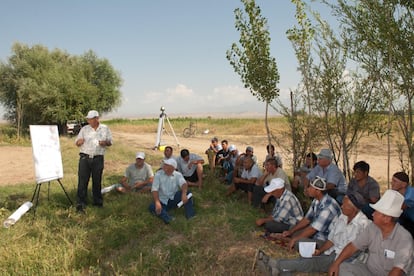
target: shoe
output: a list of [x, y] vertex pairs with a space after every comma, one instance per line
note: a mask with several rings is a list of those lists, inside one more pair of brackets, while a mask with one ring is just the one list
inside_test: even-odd
[[174, 218], [176, 217], [170, 216], [168, 220], [164, 220], [165, 225], [166, 224], [169, 224], [176, 219]]
[[77, 213], [81, 214], [85, 214], [85, 211], [83, 206], [81, 205], [77, 205], [76, 209]]
[[[277, 265], [277, 261], [275, 260], [271, 260], [269, 256], [266, 255], [260, 248], [256, 254], [256, 264], [255, 262], [256, 267], [258, 267], [260, 271], [264, 272], [267, 275], [277, 276], [279, 275], [279, 271], [276, 267]], [[274, 262], [275, 266], [272, 265]]]

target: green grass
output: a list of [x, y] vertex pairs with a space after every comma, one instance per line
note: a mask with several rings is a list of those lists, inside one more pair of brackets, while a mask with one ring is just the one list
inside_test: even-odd
[[[228, 275], [252, 275], [261, 273], [251, 271], [256, 250], [261, 247], [274, 256], [293, 256], [293, 254], [258, 237], [254, 220], [264, 214], [247, 205], [247, 195], [241, 192], [235, 194], [231, 197], [224, 197], [227, 187], [219, 182], [214, 176], [207, 173], [204, 183], [203, 190], [193, 189], [197, 217], [186, 221], [183, 208], [172, 211], [176, 219], [172, 224], [166, 225], [147, 211], [152, 199], [150, 194], [133, 194], [121, 195], [113, 192], [104, 195], [104, 209], [88, 207], [85, 215], [79, 215], [69, 203], [57, 180], [41, 184], [39, 203], [34, 217], [34, 209], [27, 213], [11, 228], [1, 228], [0, 275], [7, 275]], [[36, 183], [22, 183], [14, 186], [0, 187], [0, 218], [2, 222], [23, 203], [32, 199]], [[64, 137], [60, 138], [64, 173], [62, 182], [72, 201], [76, 200], [78, 149], [72, 145], [75, 138]], [[107, 152], [106, 160], [110, 162], [106, 167], [104, 173], [104, 187], [119, 180], [135, 151], [127, 144], [120, 141]], [[157, 122], [144, 120], [131, 121], [116, 120], [107, 123], [113, 128], [124, 128], [133, 129], [135, 125], [143, 129], [153, 129]], [[240, 121], [232, 119], [230, 124], [214, 119], [214, 123], [217, 128], [228, 128]], [[147, 161], [156, 168], [155, 164], [159, 164], [160, 157], [148, 155]], [[260, 119], [246, 122], [254, 125], [261, 123]], [[209, 119], [198, 121], [198, 127]], [[183, 126], [190, 122], [183, 119]]]

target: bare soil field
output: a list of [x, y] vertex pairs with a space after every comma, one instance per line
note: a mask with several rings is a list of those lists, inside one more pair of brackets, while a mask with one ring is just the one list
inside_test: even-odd
[[[2, 146], [0, 149], [0, 185], [10, 185], [28, 182], [35, 181], [32, 152], [31, 147], [13, 146]], [[370, 164], [371, 168], [370, 175], [379, 181], [383, 187], [387, 185], [387, 155], [385, 142], [376, 139], [366, 138], [361, 143], [358, 154], [350, 159], [351, 164], [359, 160], [365, 160]], [[118, 131], [113, 131], [114, 147], [116, 147], [116, 143], [120, 141], [138, 150], [142, 150], [149, 154], [162, 155], [162, 153], [153, 150], [156, 140], [156, 133], [134, 133]], [[205, 151], [209, 145], [211, 139], [214, 135], [210, 134], [187, 138], [181, 137], [177, 137], [178, 143], [173, 136], [164, 134], [161, 140], [164, 145], [172, 145], [177, 156], [179, 150], [185, 148], [204, 157], [207, 163]], [[227, 137], [218, 135], [219, 140], [227, 139], [230, 144], [234, 144], [242, 152], [249, 145], [254, 147], [255, 154], [258, 158], [259, 164], [262, 163], [266, 155], [266, 148], [267, 141], [265, 136], [245, 135], [234, 135]], [[391, 156], [390, 169], [391, 175], [401, 169], [396, 150], [394, 149]], [[284, 162], [284, 169], [291, 175], [291, 169], [288, 160], [288, 156], [281, 152]], [[74, 145], [74, 150], [77, 150]]]

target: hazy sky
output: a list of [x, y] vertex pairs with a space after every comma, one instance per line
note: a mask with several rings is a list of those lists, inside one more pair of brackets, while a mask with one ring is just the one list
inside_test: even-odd
[[[226, 52], [240, 37], [234, 26], [234, 9], [242, 6], [240, 0], [87, 0], [68, 0], [64, 1], [48, 0], [1, 0], [0, 24], [0, 60], [5, 62], [11, 54], [11, 47], [14, 41], [30, 45], [41, 44], [51, 49], [58, 48], [74, 55], [82, 54], [91, 49], [101, 58], [107, 58], [116, 70], [120, 72], [123, 80], [122, 93], [122, 105], [112, 113], [102, 116], [133, 117], [158, 115], [161, 106], [165, 106], [167, 114], [189, 114], [202, 113], [208, 115], [219, 113], [264, 113], [264, 104], [257, 101], [243, 85], [226, 58]], [[286, 30], [295, 25], [295, 6], [288, 0], [256, 0], [263, 14], [268, 20], [271, 37], [271, 51], [276, 60], [280, 76], [281, 99], [289, 99], [289, 89], [295, 87], [301, 79], [296, 71], [297, 63], [290, 43], [286, 37]], [[328, 9], [320, 5], [312, 4], [322, 15], [328, 16]]]

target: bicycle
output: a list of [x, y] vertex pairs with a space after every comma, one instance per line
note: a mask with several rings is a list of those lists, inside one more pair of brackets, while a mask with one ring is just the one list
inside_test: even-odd
[[183, 131], [183, 135], [185, 138], [189, 138], [191, 136], [195, 137], [194, 136], [196, 135], [197, 129], [196, 123], [192, 122], [190, 122], [189, 127], [184, 129]]

